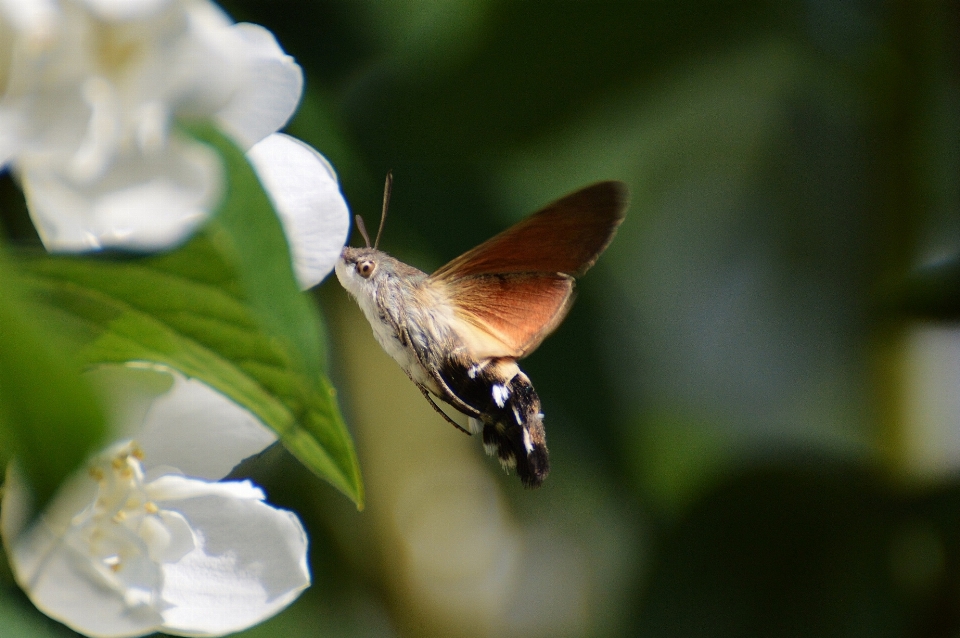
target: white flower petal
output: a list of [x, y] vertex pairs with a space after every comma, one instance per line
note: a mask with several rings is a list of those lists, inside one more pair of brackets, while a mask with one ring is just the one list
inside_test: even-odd
[[0, 168], [4, 168], [17, 151], [18, 141], [17, 136], [12, 133], [13, 125], [6, 121], [9, 115], [3, 111], [2, 107], [0, 107]]
[[188, 378], [166, 366], [144, 362], [131, 362], [125, 365], [103, 365], [85, 375], [103, 395], [105, 405], [109, 407], [111, 422], [120, 425], [114, 428], [116, 439], [134, 439], [143, 453], [143, 465], [148, 475], [154, 477], [176, 468], [176, 472], [211, 480], [221, 479], [243, 459], [260, 452], [277, 440], [277, 435], [251, 413], [201, 381]]
[[168, 61], [170, 69], [161, 70], [160, 77], [169, 83], [169, 90], [164, 93], [165, 99], [170, 101], [178, 116], [193, 119], [207, 119], [228, 105], [244, 81], [244, 62], [243, 41], [234, 30], [232, 20], [215, 4], [208, 2], [186, 2], [180, 0], [186, 22], [186, 32]]
[[158, 398], [172, 389], [175, 382], [174, 373], [170, 368], [147, 363], [132, 362], [125, 365], [101, 365], [85, 373], [84, 376], [100, 394], [102, 399], [101, 404], [108, 413], [108, 422], [113, 425], [112, 439], [132, 439], [138, 437], [141, 432], [147, 413]]
[[50, 35], [59, 16], [58, 10], [54, 0], [0, 0], [0, 16], [6, 18], [17, 31], [24, 32], [30, 35]]
[[308, 145], [284, 134], [272, 134], [251, 148], [247, 155], [273, 202], [285, 230], [291, 249], [295, 272], [301, 288], [307, 289], [317, 284], [331, 272], [338, 259], [349, 234], [350, 218], [348, 207], [340, 191], [336, 174], [324, 157]]
[[0, 0], [0, 167], [10, 163], [22, 179], [32, 217], [47, 248], [54, 251], [84, 251], [109, 247], [149, 250], [168, 248], [184, 240], [210, 213], [220, 193], [221, 173], [205, 147], [171, 138], [171, 123], [180, 120], [215, 121], [245, 149], [285, 124], [297, 106], [303, 86], [302, 71], [264, 28], [252, 24], [235, 25], [215, 3], [205, 0]]
[[4, 488], [0, 493], [2, 497], [2, 503], [0, 503], [0, 536], [5, 547], [9, 549], [14, 541], [23, 531], [32, 514], [33, 504], [29, 493], [24, 487], [15, 461], [11, 461], [6, 467]]
[[34, 526], [16, 536], [17, 511], [25, 503], [26, 488], [11, 464], [0, 509], [0, 529], [17, 581], [41, 611], [88, 636], [137, 636], [160, 631], [187, 635], [224, 634], [244, 629], [272, 615], [294, 600], [310, 581], [306, 559], [307, 537], [296, 515], [265, 505], [263, 491], [248, 482], [212, 483], [171, 474], [144, 485], [140, 449], [132, 442], [116, 444], [92, 462], [90, 470], [76, 473]]
[[168, 247], [183, 241], [209, 214], [219, 196], [221, 168], [216, 155], [203, 145], [173, 138], [164, 151], [148, 157], [137, 153], [127, 153], [101, 179], [89, 184], [79, 183], [69, 176], [42, 163], [19, 163], [21, 180], [33, 220], [47, 250], [67, 252], [114, 247], [150, 250]]
[[163, 620], [159, 613], [149, 606], [141, 605], [131, 608], [127, 606], [128, 601], [86, 576], [84, 570], [77, 570], [76, 561], [69, 551], [63, 550], [50, 553], [37, 578], [24, 587], [33, 603], [44, 613], [81, 633], [94, 636], [136, 636], [153, 633]]
[[270, 31], [258, 25], [242, 23], [234, 26], [234, 30], [243, 40], [244, 76], [239, 90], [229, 104], [217, 113], [216, 117], [222, 128], [229, 133], [242, 148], [246, 149], [284, 126], [296, 109], [301, 96], [303, 85], [303, 72], [290, 55], [285, 54]]
[[79, 555], [66, 539], [73, 517], [91, 503], [97, 492], [95, 482], [85, 473], [76, 474], [63, 486], [35, 525], [26, 531], [17, 529], [15, 511], [20, 510], [21, 518], [27, 514], [22, 509], [29, 492], [12, 463], [8, 470], [0, 511], [0, 527], [10, 563], [18, 582], [36, 606], [47, 615], [82, 633], [98, 636], [136, 636], [154, 632], [163, 620], [158, 613], [148, 608], [130, 609], [116, 591], [103, 585], [103, 580], [91, 572], [89, 556]]
[[268, 618], [293, 601], [311, 581], [306, 561], [307, 536], [299, 520], [292, 513], [272, 508], [261, 501], [203, 497], [180, 502], [175, 505], [203, 540], [204, 545], [174, 564], [164, 565], [165, 598], [172, 606], [163, 611], [163, 631], [183, 635], [213, 634], [220, 635], [240, 630]]
[[248, 411], [200, 381], [186, 378], [174, 372], [174, 386], [169, 392], [155, 400], [147, 413], [139, 432], [131, 433], [144, 453], [144, 465], [148, 468], [158, 465], [174, 466], [189, 476], [214, 480], [224, 477], [243, 459], [260, 452], [277, 440], [276, 434], [265, 426]]
[[[306, 534], [296, 515], [265, 505], [263, 491], [249, 482], [212, 482], [181, 476], [175, 468], [147, 483], [144, 461], [148, 453], [134, 441], [122, 441], [112, 446], [66, 482], [32, 528], [22, 529], [29, 512], [28, 493], [11, 462], [0, 505], [0, 531], [17, 581], [41, 611], [87, 636], [132, 637], [160, 631], [190, 635], [222, 634], [242, 630], [274, 614], [294, 600], [309, 583]], [[151, 365], [145, 370], [117, 367], [98, 371], [100, 381], [119, 380], [121, 388], [134, 389], [135, 398], [112, 412], [119, 415], [143, 415], [139, 403], [173, 385], [155, 401], [145, 416], [157, 460], [196, 462], [199, 472], [211, 472], [217, 479], [249, 451], [256, 452], [275, 437], [246, 411], [199, 382]], [[226, 459], [220, 448], [243, 431], [241, 444], [228, 445], [237, 457]], [[183, 440], [176, 429], [163, 431], [162, 424], [173, 422], [193, 439]], [[171, 448], [184, 444], [192, 451], [184, 456]], [[122, 372], [133, 373], [133, 380], [123, 378]], [[150, 472], [165, 471], [157, 464]]]
[[[0, 506], [0, 527], [5, 545], [17, 571], [18, 582], [22, 584], [33, 580], [45, 561], [46, 557], [56, 546], [64, 531], [70, 527], [74, 515], [88, 505], [97, 494], [96, 484], [83, 474], [74, 475], [62, 485], [36, 525], [25, 534], [24, 526], [33, 512], [28, 489], [14, 462], [7, 469], [2, 502]], [[15, 543], [21, 536], [29, 536], [28, 540]]]
[[170, 511], [159, 511], [156, 517], [145, 517], [137, 531], [146, 544], [149, 556], [153, 561], [163, 563], [176, 562], [196, 547], [196, 539], [187, 521], [178, 512]]
[[81, 0], [87, 6], [102, 19], [112, 21], [117, 21], [137, 19], [142, 19], [158, 12], [173, 1], [171, 0]]
[[262, 490], [248, 481], [236, 481], [210, 482], [193, 479], [178, 475], [167, 474], [151, 482], [145, 488], [153, 501], [166, 504], [170, 501], [183, 501], [196, 498], [210, 497], [239, 500], [263, 500], [265, 496]]

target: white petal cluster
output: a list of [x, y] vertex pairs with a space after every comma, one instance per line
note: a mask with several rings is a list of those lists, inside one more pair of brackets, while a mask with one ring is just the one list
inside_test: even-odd
[[[47, 614], [88, 636], [139, 636], [159, 631], [180, 635], [221, 635], [242, 630], [275, 614], [294, 600], [310, 581], [306, 559], [307, 537], [295, 514], [266, 505], [263, 492], [248, 482], [213, 482], [249, 453], [260, 451], [276, 437], [248, 413], [203, 384], [176, 375], [172, 389], [147, 405], [142, 427], [137, 429], [145, 444], [127, 440], [114, 445], [91, 462], [86, 471], [69, 480], [36, 523], [24, 530], [25, 493], [14, 470], [8, 473], [0, 523], [14, 575], [36, 606]], [[181, 474], [175, 463], [195, 469], [199, 477]], [[197, 443], [224, 443], [205, 447], [202, 455], [195, 450]]]
[[235, 24], [209, 0], [3, 0], [0, 4], [0, 166], [11, 164], [22, 184], [34, 222], [48, 250], [79, 251], [109, 247], [144, 249], [164, 248], [183, 240], [208, 214], [220, 196], [221, 168], [212, 151], [174, 131], [177, 120], [211, 120], [246, 149], [282, 127], [294, 111], [302, 93], [302, 71], [265, 28], [250, 24]]

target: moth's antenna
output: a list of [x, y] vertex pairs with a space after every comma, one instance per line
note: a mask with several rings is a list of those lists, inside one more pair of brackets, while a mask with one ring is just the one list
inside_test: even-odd
[[392, 189], [392, 183], [393, 179], [392, 174], [392, 170], [389, 170], [386, 176], [384, 190], [382, 211], [380, 224], [374, 245], [374, 249], [377, 249], [383, 231], [391, 193]]
[[369, 248], [370, 246], [370, 240], [363, 221], [363, 219], [359, 214], [355, 216], [356, 223], [361, 235], [365, 241], [366, 247]]

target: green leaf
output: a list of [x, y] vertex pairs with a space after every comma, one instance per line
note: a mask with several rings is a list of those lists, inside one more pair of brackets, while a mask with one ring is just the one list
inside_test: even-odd
[[92, 392], [80, 374], [81, 364], [70, 356], [61, 336], [42, 329], [43, 325], [21, 300], [20, 285], [12, 266], [6, 259], [0, 258], [0, 467], [5, 467], [6, 461], [15, 456], [32, 489], [37, 511], [41, 511], [63, 480], [78, 467], [104, 436], [106, 426], [104, 417]]
[[328, 382], [309, 375], [296, 365], [292, 348], [284, 340], [262, 330], [256, 313], [244, 296], [241, 283], [205, 232], [185, 246], [167, 255], [124, 261], [45, 257], [24, 260], [29, 282], [43, 304], [55, 308], [90, 338], [82, 353], [88, 364], [148, 361], [166, 365], [203, 381], [247, 408], [278, 433], [287, 447], [314, 472], [329, 481], [356, 502], [362, 505], [363, 491], [354, 450]]
[[167, 254], [131, 259], [34, 257], [24, 260], [30, 283], [45, 305], [56, 310], [76, 334], [87, 337], [83, 357], [89, 364], [140, 361], [160, 363], [201, 380], [246, 407], [277, 432], [288, 449], [311, 470], [334, 485], [362, 507], [363, 488], [353, 444], [338, 409], [333, 388], [323, 373], [322, 327], [317, 310], [295, 282], [285, 237], [271, 204], [242, 153], [220, 135], [205, 129], [197, 135], [211, 142], [223, 156], [228, 170], [228, 193], [215, 220], [185, 246]]
[[220, 251], [228, 255], [238, 274], [250, 307], [270, 333], [286, 341], [291, 350], [294, 363], [316, 379], [321, 379], [325, 354], [320, 336], [322, 332], [319, 316], [315, 308], [300, 290], [294, 275], [286, 236], [270, 201], [260, 184], [258, 177], [242, 152], [227, 138], [213, 127], [195, 127], [192, 131], [200, 140], [212, 145], [220, 154], [226, 166], [228, 178], [227, 196], [217, 213], [211, 236]]

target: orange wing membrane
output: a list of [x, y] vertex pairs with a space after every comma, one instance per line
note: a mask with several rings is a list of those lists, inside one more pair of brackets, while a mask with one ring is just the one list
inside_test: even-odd
[[628, 202], [627, 188], [620, 182], [608, 181], [588, 186], [555, 202], [441, 267], [431, 277], [438, 279], [448, 279], [480, 274], [536, 273], [562, 273], [577, 277], [585, 273], [611, 241], [624, 216]]
[[494, 349], [498, 355], [520, 358], [532, 352], [561, 322], [570, 306], [575, 278], [586, 272], [612, 239], [625, 214], [628, 196], [623, 183], [610, 181], [594, 184], [559, 200], [445, 265], [430, 276], [430, 280], [447, 294], [455, 311], [462, 320], [484, 332], [502, 347]]
[[562, 321], [571, 305], [574, 279], [558, 272], [551, 275], [530, 273], [500, 275], [476, 275], [456, 280], [448, 290], [454, 310], [460, 319], [480, 330], [496, 342], [485, 352], [491, 356], [521, 358], [535, 349]]

